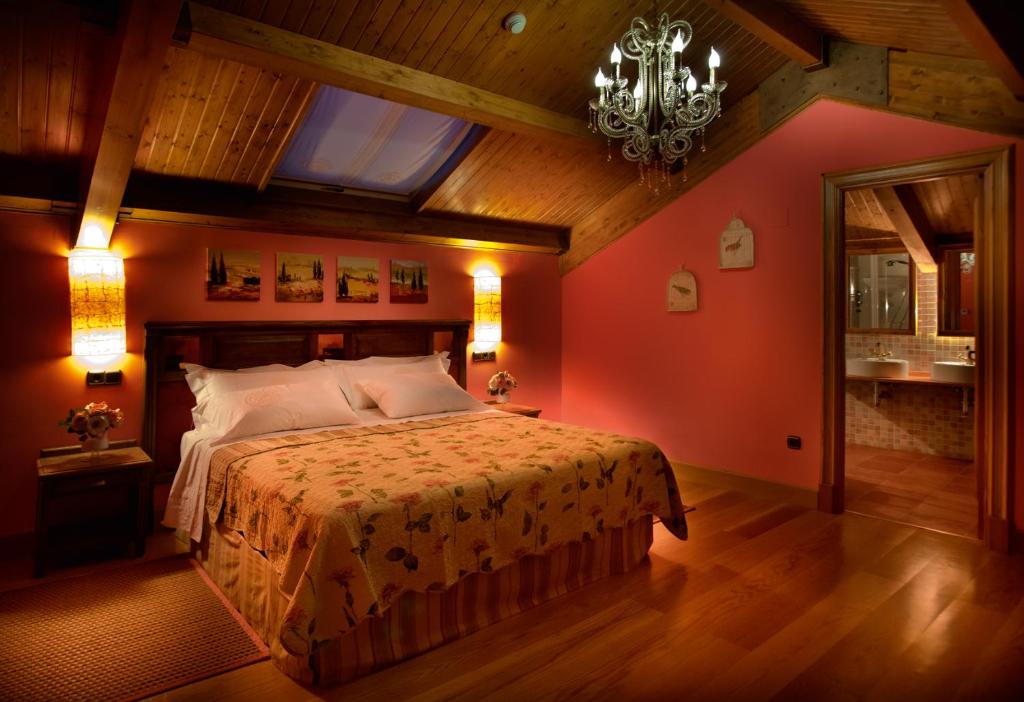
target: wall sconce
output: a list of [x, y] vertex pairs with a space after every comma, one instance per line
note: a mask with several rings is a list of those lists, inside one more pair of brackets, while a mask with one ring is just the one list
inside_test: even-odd
[[501, 278], [490, 269], [482, 269], [474, 273], [474, 361], [496, 361], [496, 348], [502, 337], [501, 330]]
[[123, 259], [119, 254], [105, 249], [75, 248], [69, 254], [70, 306], [72, 330], [72, 354], [98, 361], [97, 357], [112, 357], [126, 352], [125, 298], [125, 276]]

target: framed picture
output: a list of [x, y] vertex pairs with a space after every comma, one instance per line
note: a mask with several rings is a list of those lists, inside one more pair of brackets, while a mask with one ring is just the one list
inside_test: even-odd
[[275, 299], [279, 302], [322, 302], [324, 298], [323, 289], [324, 272], [322, 259], [319, 255], [278, 252], [276, 256]]
[[206, 300], [211, 301], [256, 301], [260, 300], [261, 270], [261, 255], [259, 251], [231, 249], [207, 248]]
[[692, 272], [685, 270], [680, 270], [673, 273], [669, 278], [667, 290], [667, 311], [672, 312], [689, 312], [698, 310], [698, 297], [696, 280]]
[[754, 264], [754, 238], [752, 230], [747, 227], [741, 219], [734, 217], [720, 235], [720, 269], [752, 268]]
[[336, 299], [340, 302], [375, 303], [379, 301], [379, 260], [374, 258], [363, 258], [339, 256], [337, 260], [337, 274]]
[[426, 263], [418, 261], [406, 260], [391, 260], [390, 293], [390, 302], [395, 303], [426, 303], [428, 299], [428, 276]]

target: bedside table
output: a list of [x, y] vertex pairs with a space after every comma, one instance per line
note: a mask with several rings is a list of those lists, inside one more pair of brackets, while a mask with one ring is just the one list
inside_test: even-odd
[[95, 456], [76, 447], [44, 450], [37, 462], [38, 489], [37, 506], [35, 575], [40, 578], [54, 563], [73, 564], [92, 558], [127, 554], [133, 557], [142, 556], [145, 546], [145, 519], [149, 506], [149, 490], [152, 459], [132, 442], [118, 442], [121, 447], [101, 451]]
[[542, 411], [541, 409], [525, 405], [517, 404], [509, 402], [507, 403], [501, 403], [491, 400], [484, 403], [491, 406], [495, 409], [514, 414], [535, 418], [539, 417]]

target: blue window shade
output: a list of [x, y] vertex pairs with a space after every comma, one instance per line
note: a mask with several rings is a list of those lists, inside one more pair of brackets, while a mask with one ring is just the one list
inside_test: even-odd
[[275, 176], [327, 185], [335, 185], [401, 195], [413, 194], [440, 169], [469, 133], [473, 125], [463, 120], [324, 85], [320, 90], [306, 118], [291, 141], [284, 157], [275, 172]]

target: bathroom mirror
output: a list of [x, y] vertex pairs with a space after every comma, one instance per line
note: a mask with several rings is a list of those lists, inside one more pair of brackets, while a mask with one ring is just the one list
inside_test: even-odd
[[950, 336], [972, 336], [975, 332], [974, 278], [975, 262], [975, 253], [971, 247], [951, 247], [943, 249], [939, 265], [939, 319], [938, 334]]
[[892, 333], [915, 334], [915, 266], [908, 252], [903, 251], [863, 254], [851, 254], [847, 255], [848, 269], [847, 287], [849, 296], [847, 320], [847, 330], [852, 332]]

